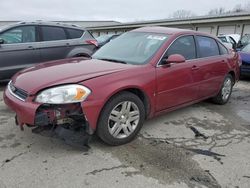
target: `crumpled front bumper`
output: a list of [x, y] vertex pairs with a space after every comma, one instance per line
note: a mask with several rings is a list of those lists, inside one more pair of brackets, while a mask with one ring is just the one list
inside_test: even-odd
[[[81, 125], [86, 128], [86, 131], [90, 134], [94, 134], [94, 129], [90, 126], [86, 116], [83, 113], [82, 104], [78, 104], [56, 105], [47, 105], [34, 102], [34, 97], [28, 96], [25, 101], [19, 99], [12, 95], [7, 86], [5, 90], [3, 98], [6, 105], [12, 110], [16, 113], [16, 123], [23, 129], [24, 124], [31, 126], [36, 126], [40, 127], [50, 125], [62, 125], [62, 126], [75, 123], [78, 124], [77, 126]], [[91, 114], [89, 119], [94, 119], [93, 114], [93, 110], [97, 111], [92, 108], [88, 108], [86, 113]]]
[[8, 87], [6, 87], [3, 97], [5, 104], [12, 110], [16, 113], [17, 117], [17, 121], [19, 125], [22, 125], [26, 124], [30, 125], [34, 125], [34, 121], [37, 109], [39, 108], [40, 104], [32, 102], [33, 98], [29, 97], [28, 97], [26, 101], [22, 101], [13, 96], [8, 89]]
[[[56, 135], [61, 138], [67, 143], [74, 146], [80, 146], [86, 147], [94, 131], [89, 125], [83, 112], [80, 104], [56, 105], [49, 105], [39, 104], [32, 101], [35, 98], [29, 97], [24, 101], [23, 101], [13, 96], [7, 87], [5, 90], [3, 98], [6, 105], [12, 110], [16, 113], [16, 124], [20, 126], [22, 131], [25, 124], [31, 127], [35, 127], [31, 132], [43, 135], [49, 135], [54, 137]], [[50, 134], [53, 132], [55, 134]]]

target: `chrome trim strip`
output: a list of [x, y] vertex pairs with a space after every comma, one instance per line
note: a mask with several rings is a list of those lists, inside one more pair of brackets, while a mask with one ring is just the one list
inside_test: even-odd
[[12, 95], [18, 99], [24, 102], [25, 102], [25, 100], [18, 96], [14, 93], [12, 91], [10, 87], [10, 85], [12, 81], [11, 80], [8, 84], [8, 89], [11, 94]]

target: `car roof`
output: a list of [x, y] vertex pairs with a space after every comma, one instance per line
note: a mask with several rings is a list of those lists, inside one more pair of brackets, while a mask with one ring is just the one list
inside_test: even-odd
[[144, 27], [133, 30], [131, 31], [138, 32], [144, 32], [159, 33], [171, 35], [176, 34], [174, 35], [189, 34], [195, 34], [207, 36], [215, 38], [213, 37], [215, 36], [209, 35], [209, 34], [196, 31], [187, 29], [172, 28], [168, 27], [152, 26], [148, 27]]
[[4, 30], [9, 29], [13, 27], [24, 25], [39, 25], [54, 26], [58, 26], [70, 28], [75, 29], [87, 30], [84, 28], [83, 28], [80, 26], [73, 24], [64, 23], [60, 22], [53, 22], [43, 21], [37, 20], [39, 21], [25, 21], [19, 22], [9, 25], [8, 26], [4, 28]]

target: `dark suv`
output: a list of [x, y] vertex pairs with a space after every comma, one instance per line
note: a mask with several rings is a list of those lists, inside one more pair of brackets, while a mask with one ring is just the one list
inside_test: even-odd
[[31, 66], [38, 63], [47, 61], [61, 59], [71, 57], [80, 57], [78, 56], [90, 57], [97, 48], [97, 42], [94, 38], [88, 31], [77, 26], [52, 22], [21, 22], [14, 25], [4, 27], [0, 28], [0, 80], [8, 79], [14, 74], [21, 69]]

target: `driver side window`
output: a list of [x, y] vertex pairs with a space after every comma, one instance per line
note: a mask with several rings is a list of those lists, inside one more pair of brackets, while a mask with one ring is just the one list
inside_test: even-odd
[[0, 33], [0, 38], [2, 38], [3, 39], [5, 44], [9, 44], [22, 43], [34, 42], [36, 41], [35, 32], [35, 26], [23, 26], [21, 27], [17, 27], [13, 29], [11, 29], [1, 34]]
[[164, 56], [165, 60], [166, 59], [171, 55], [175, 54], [179, 54], [183, 56], [186, 60], [195, 59], [196, 57], [196, 50], [194, 38], [193, 36], [182, 36], [174, 41], [173, 43], [169, 48]]

